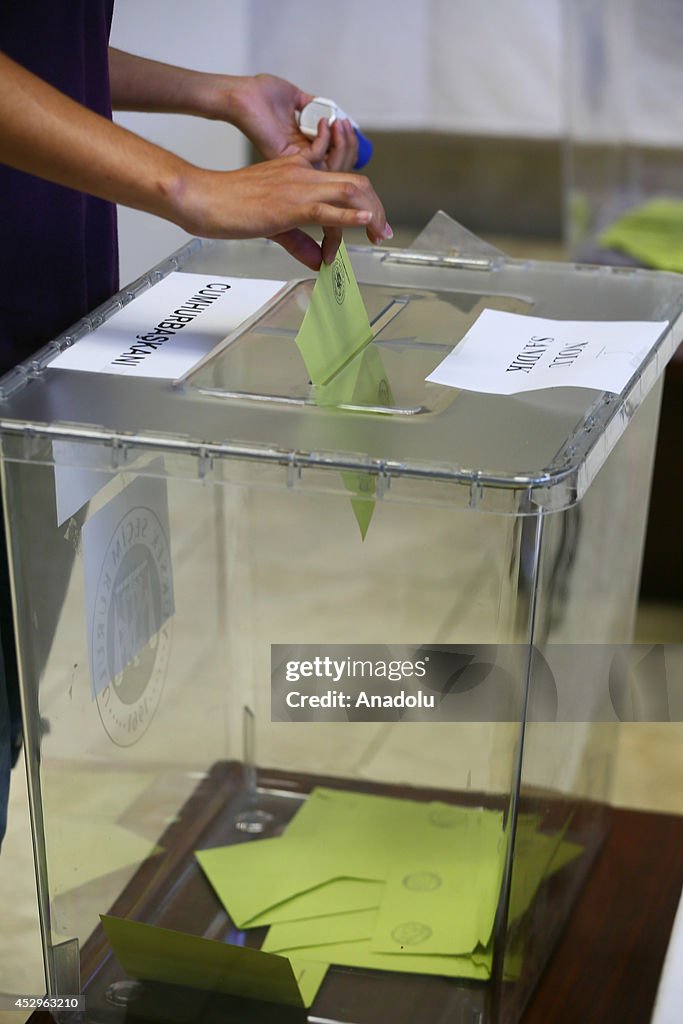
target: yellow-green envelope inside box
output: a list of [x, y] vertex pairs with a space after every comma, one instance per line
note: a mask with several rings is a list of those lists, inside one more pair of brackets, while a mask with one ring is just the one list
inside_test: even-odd
[[[133, 921], [103, 915], [102, 923], [120, 965], [131, 977], [297, 1007], [310, 1007], [330, 965], [486, 981], [491, 973], [491, 937], [503, 867], [505, 844], [501, 813], [479, 807], [460, 807], [436, 801], [422, 802], [319, 787], [310, 794], [281, 836], [197, 852], [198, 860], [228, 913], [240, 927], [271, 925], [261, 950], [215, 941]], [[521, 815], [516, 838], [520, 855], [514, 868], [510, 913], [512, 921], [526, 911], [543, 879], [579, 855], [582, 847], [564, 840], [564, 829], [552, 836], [539, 832], [539, 818]], [[522, 957], [506, 958], [506, 972], [510, 977], [520, 970]]]
[[[306, 948], [305, 958], [345, 966], [486, 980], [490, 972], [490, 958], [480, 950], [480, 963], [471, 956], [481, 933], [486, 944], [492, 929], [501, 866], [498, 843], [502, 834], [502, 817], [498, 812], [319, 788], [315, 789], [291, 821], [283, 836], [197, 852], [197, 858], [223, 904], [240, 928], [272, 923], [263, 950], [287, 949], [286, 956], [299, 956], [289, 944]], [[388, 957], [371, 945], [379, 906], [386, 907], [387, 880], [395, 870], [403, 877], [407, 863], [425, 875], [464, 878], [467, 885], [452, 884], [467, 894], [468, 913], [461, 914], [469, 929], [464, 940], [453, 934], [448, 956], [397, 955], [398, 945]], [[446, 933], [451, 915], [448, 900], [439, 901]], [[355, 902], [343, 905], [344, 893]]]
[[302, 957], [290, 958], [187, 934], [134, 921], [103, 915], [101, 921], [116, 957], [125, 972], [133, 978], [176, 985], [243, 998], [298, 1007], [310, 1007], [327, 971], [327, 964], [308, 962]]
[[[486, 980], [491, 970], [490, 944], [504, 864], [505, 840], [501, 813], [479, 807], [460, 807], [436, 801], [422, 802], [322, 788], [315, 789], [292, 819], [282, 836], [197, 852], [198, 860], [228, 913], [241, 928], [271, 924], [263, 950], [344, 966]], [[545, 877], [582, 853], [580, 846], [564, 841], [564, 830], [552, 836], [540, 832], [538, 817], [521, 816], [518, 826], [519, 857], [512, 877], [511, 920], [525, 912]]]

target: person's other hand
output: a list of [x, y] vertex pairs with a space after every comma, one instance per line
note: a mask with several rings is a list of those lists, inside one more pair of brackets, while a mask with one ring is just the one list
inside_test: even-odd
[[283, 79], [269, 74], [259, 74], [238, 79], [230, 88], [223, 105], [225, 118], [237, 126], [249, 139], [261, 155], [267, 159], [299, 154], [320, 168], [335, 171], [347, 171], [352, 169], [357, 159], [357, 138], [349, 120], [335, 122], [331, 127], [322, 119], [315, 139], [310, 139], [298, 130], [295, 114], [315, 97]]
[[[188, 232], [206, 237], [242, 238], [264, 236], [274, 239], [296, 258], [313, 270], [319, 269], [322, 260], [331, 263], [338, 249], [342, 228], [364, 226], [369, 240], [376, 245], [392, 236], [383, 207], [371, 184], [365, 176], [317, 169], [301, 155], [276, 158], [235, 171], [219, 172], [193, 168], [178, 185], [174, 219]], [[300, 229], [307, 225], [323, 226], [324, 234], [322, 246]]]
[[350, 120], [336, 120], [330, 127], [324, 118], [318, 123], [318, 133], [315, 139], [310, 141], [308, 157], [315, 165], [325, 170], [340, 171], [349, 171], [355, 166], [358, 156], [358, 139]]

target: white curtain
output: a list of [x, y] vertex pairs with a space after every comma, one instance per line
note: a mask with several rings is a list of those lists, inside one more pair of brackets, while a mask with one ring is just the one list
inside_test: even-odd
[[250, 0], [250, 70], [273, 71], [318, 94], [331, 97], [364, 126], [381, 128], [437, 130], [452, 132], [552, 137], [561, 133], [561, 0], [327, 0]]
[[319, 94], [330, 96], [362, 124], [370, 128], [552, 138], [564, 135], [568, 108], [573, 108], [571, 131], [578, 136], [670, 146], [683, 146], [683, 0], [331, 0], [250, 0], [250, 69], [276, 72]]

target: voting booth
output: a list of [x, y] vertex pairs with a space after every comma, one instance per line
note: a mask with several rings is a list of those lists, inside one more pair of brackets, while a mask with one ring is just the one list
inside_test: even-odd
[[[683, 295], [676, 275], [509, 260], [439, 215], [407, 250], [354, 247], [325, 271], [325, 291], [279, 247], [266, 241], [192, 242], [6, 377], [1, 384], [2, 479], [23, 700], [27, 764], [47, 989], [55, 1017], [78, 1004], [88, 1022], [130, 1019], [328, 1021], [346, 1024], [515, 1021], [522, 1014], [602, 845], [618, 710], [613, 704], [615, 652], [631, 640], [662, 371], [680, 338]], [[371, 325], [364, 334], [354, 275]]]
[[565, 211], [566, 235], [571, 254], [585, 261], [633, 264], [683, 272], [683, 124], [679, 99], [683, 86], [681, 62], [681, 6], [674, 0], [563, 0], [563, 37], [567, 136], [564, 153]]

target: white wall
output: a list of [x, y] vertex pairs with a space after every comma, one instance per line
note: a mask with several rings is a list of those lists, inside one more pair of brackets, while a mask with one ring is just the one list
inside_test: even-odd
[[250, 0], [250, 65], [253, 70], [270, 70], [291, 79], [311, 91], [334, 98], [363, 125], [382, 128], [440, 130], [466, 133], [556, 137], [561, 132], [561, 0], [338, 0], [332, 4], [313, 0]]
[[[248, 45], [248, 0], [134, 0], [116, 0], [111, 40], [113, 46], [148, 57], [200, 70], [243, 74], [246, 69]], [[230, 126], [187, 116], [120, 113], [114, 117], [121, 124], [199, 165], [211, 168], [231, 169], [246, 163], [246, 144], [240, 133]], [[129, 282], [182, 244], [188, 236], [178, 227], [155, 217], [120, 207], [119, 219], [121, 283]]]
[[[582, 136], [670, 146], [683, 146], [683, 0], [334, 0], [250, 0], [250, 64], [252, 70], [269, 70], [290, 78], [311, 91], [330, 96], [367, 128], [435, 130], [454, 133], [555, 138], [563, 136], [571, 82], [577, 121], [574, 128]], [[571, 55], [566, 45], [570, 34], [576, 44]]]

